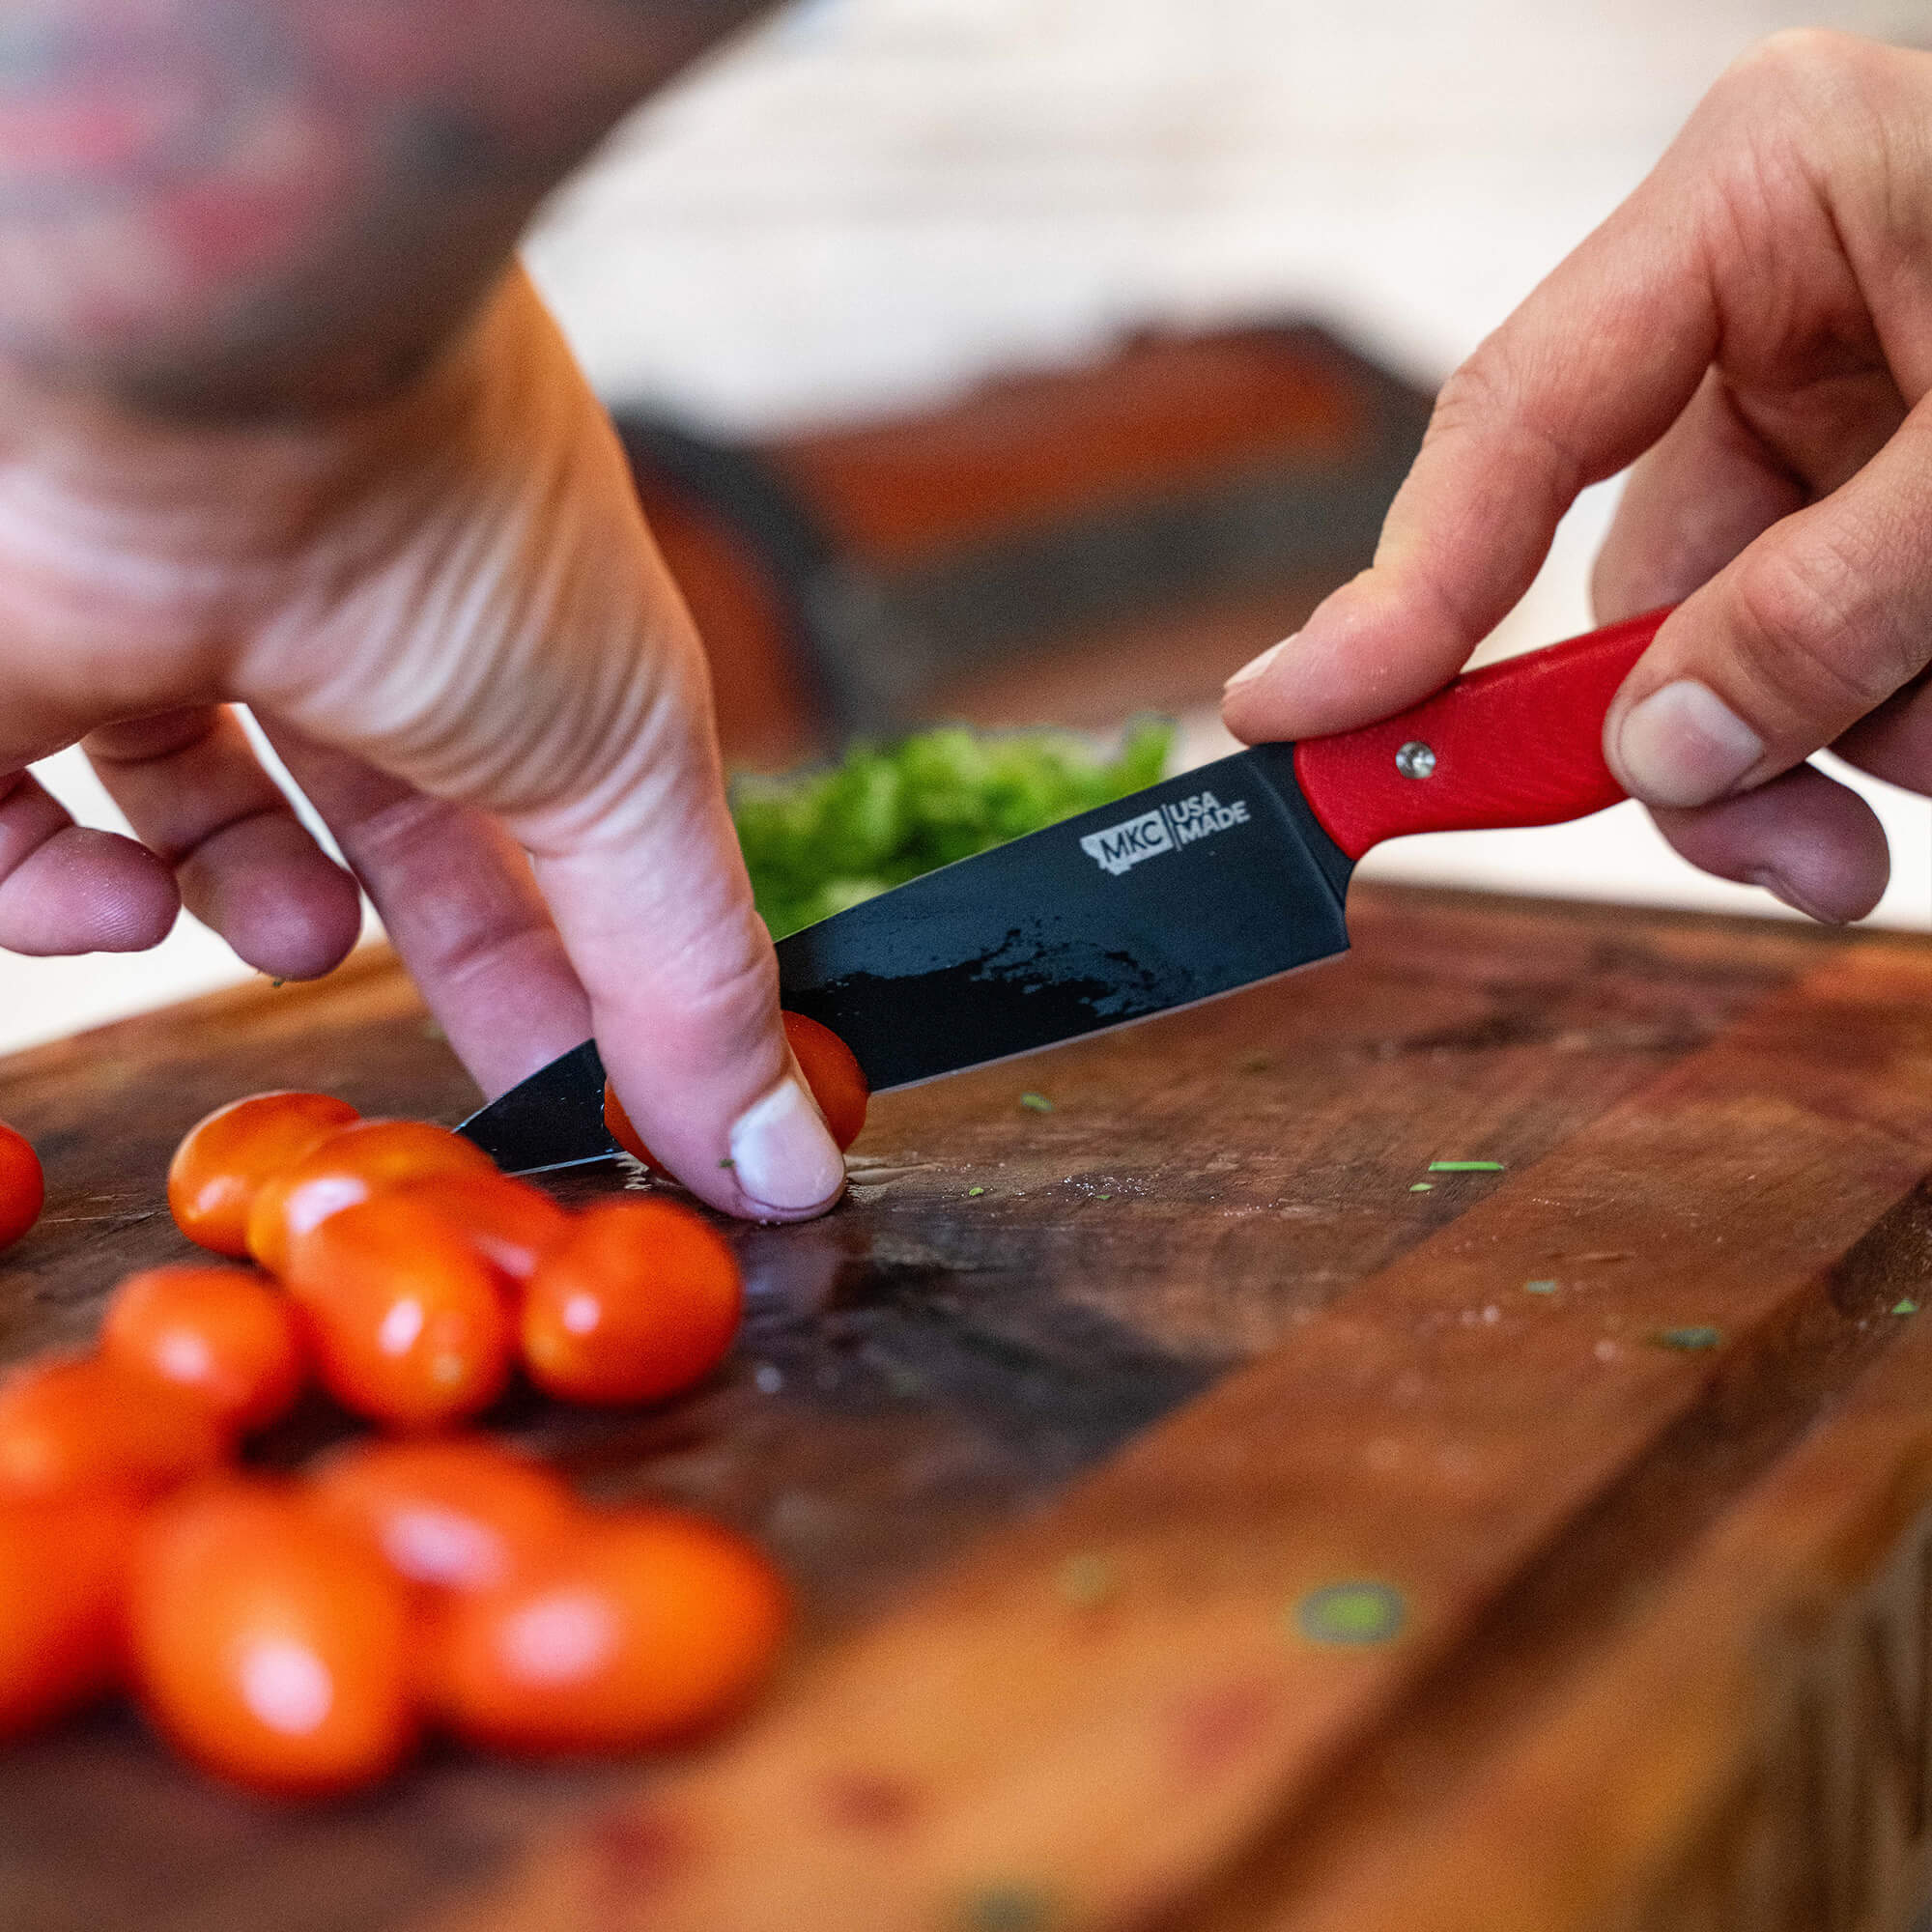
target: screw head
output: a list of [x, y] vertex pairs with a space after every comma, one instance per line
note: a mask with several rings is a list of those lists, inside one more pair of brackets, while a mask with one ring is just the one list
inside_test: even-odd
[[1432, 747], [1419, 740], [1406, 742], [1398, 750], [1395, 760], [1398, 771], [1405, 778], [1417, 781], [1426, 780], [1435, 773], [1437, 763], [1436, 755]]

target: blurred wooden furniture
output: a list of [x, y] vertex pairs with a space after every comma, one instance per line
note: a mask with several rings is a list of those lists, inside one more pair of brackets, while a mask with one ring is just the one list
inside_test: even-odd
[[[0, 1757], [0, 1927], [6, 1932], [1053, 1932], [1089, 1926], [1320, 1932], [1903, 1932], [1927, 1892], [1932, 1603], [1932, 942], [1361, 886], [1349, 958], [1145, 1028], [877, 1100], [841, 1209], [808, 1228], [736, 1231], [753, 1310], [740, 1350], [715, 1385], [664, 1410], [595, 1417], [517, 1398], [498, 1420], [603, 1496], [669, 1495], [724, 1514], [767, 1540], [799, 1581], [805, 1622], [783, 1682], [739, 1732], [676, 1763], [598, 1769], [504, 1767], [442, 1749], [382, 1797], [327, 1811], [278, 1811], [230, 1797], [175, 1765], [116, 1709]], [[51, 1179], [43, 1224], [0, 1262], [0, 1356], [83, 1339], [120, 1271], [185, 1251], [161, 1204], [171, 1142], [209, 1105], [268, 1084], [331, 1087], [366, 1109], [458, 1116], [472, 1096], [400, 974], [378, 954], [312, 989], [248, 990], [132, 1021], [0, 1065], [0, 1114], [34, 1135]], [[320, 1405], [269, 1447], [291, 1462], [341, 1429]]]
[[1313, 327], [1281, 325], [1192, 334], [1142, 334], [1089, 364], [996, 379], [925, 412], [726, 446], [632, 412], [617, 418], [647, 514], [711, 652], [725, 755], [736, 764], [781, 767], [859, 733], [887, 734], [931, 719], [1111, 725], [1132, 709], [1179, 709], [1211, 698], [1230, 670], [1297, 623], [1320, 595], [1368, 561], [1383, 510], [1419, 442], [1429, 401]]

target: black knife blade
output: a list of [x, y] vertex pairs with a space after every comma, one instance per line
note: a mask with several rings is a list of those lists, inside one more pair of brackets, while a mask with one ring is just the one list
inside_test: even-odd
[[[1236, 754], [1102, 808], [945, 867], [790, 935], [777, 946], [782, 1006], [827, 1025], [850, 1046], [874, 1093], [1026, 1053], [1207, 999], [1347, 950], [1343, 904], [1352, 864], [1319, 826], [1293, 780], [1292, 747], [1274, 744]], [[604, 1070], [593, 1041], [585, 1041], [463, 1122], [460, 1129], [511, 1173], [602, 1158], [614, 1148], [601, 1121]]]
[[[850, 1046], [874, 1092], [904, 1086], [1144, 1019], [1266, 980], [1346, 951], [1345, 897], [1355, 860], [1383, 838], [1420, 831], [1549, 823], [1598, 810], [1623, 796], [1601, 754], [1602, 720], [1614, 693], [1667, 613], [1660, 611], [1468, 674], [1406, 713], [1326, 740], [1259, 746], [927, 874], [791, 935], [777, 946], [782, 1006], [827, 1025]], [[602, 1121], [603, 1064], [588, 1040], [465, 1121], [460, 1129], [513, 1173], [575, 1163], [614, 1151]]]

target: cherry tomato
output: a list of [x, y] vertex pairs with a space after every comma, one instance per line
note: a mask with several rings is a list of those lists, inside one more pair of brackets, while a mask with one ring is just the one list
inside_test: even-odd
[[[806, 1016], [786, 1011], [781, 1015], [788, 1042], [837, 1146], [843, 1152], [856, 1139], [864, 1126], [869, 1098], [869, 1088], [853, 1053], [834, 1032]], [[608, 1079], [604, 1095], [604, 1124], [617, 1144], [661, 1178], [672, 1179], [642, 1140]]]
[[338, 1210], [404, 1181], [433, 1175], [496, 1174], [495, 1166], [476, 1145], [448, 1130], [421, 1121], [365, 1119], [339, 1129], [269, 1179], [258, 1191], [248, 1216], [247, 1249], [274, 1275], [287, 1273], [290, 1242]]
[[0, 1740], [10, 1739], [76, 1708], [107, 1689], [117, 1673], [123, 1651], [122, 1612], [129, 1547], [138, 1521], [138, 1508], [129, 1500], [97, 1494], [32, 1503], [0, 1503]]
[[0, 1248], [14, 1243], [33, 1226], [44, 1203], [44, 1177], [37, 1154], [29, 1141], [11, 1126], [0, 1123]]
[[0, 1499], [32, 1499], [103, 1491], [141, 1499], [155, 1495], [222, 1462], [232, 1438], [204, 1401], [173, 1384], [96, 1356], [47, 1358], [25, 1366], [0, 1384]]
[[224, 1425], [241, 1434], [261, 1429], [287, 1411], [299, 1392], [306, 1368], [299, 1318], [287, 1297], [256, 1272], [219, 1266], [186, 1264], [148, 1269], [125, 1279], [110, 1301], [101, 1328], [100, 1345], [103, 1357], [132, 1372], [154, 1376], [197, 1395]]
[[310, 1489], [319, 1511], [374, 1543], [393, 1570], [412, 1583], [449, 1590], [472, 1590], [503, 1584], [533, 1556], [576, 1526], [580, 1512], [571, 1491], [548, 1469], [481, 1435], [416, 1441], [360, 1441], [333, 1455], [312, 1473]]
[[172, 1158], [167, 1180], [169, 1207], [181, 1231], [200, 1245], [237, 1258], [247, 1255], [246, 1219], [255, 1195], [267, 1179], [294, 1162], [327, 1135], [358, 1119], [355, 1108], [326, 1094], [274, 1091], [245, 1097], [209, 1114], [185, 1136]]
[[319, 1516], [296, 1493], [267, 1483], [227, 1478], [201, 1485], [158, 1507], [136, 1539], [129, 1594], [130, 1647], [137, 1692], [151, 1719], [184, 1752], [216, 1775], [255, 1790], [287, 1797], [320, 1797], [351, 1791], [385, 1776], [411, 1748], [416, 1729], [412, 1691], [416, 1639], [407, 1588], [364, 1543]]
[[637, 1511], [594, 1520], [501, 1587], [447, 1599], [425, 1654], [438, 1711], [461, 1737], [486, 1746], [529, 1752], [611, 1752], [683, 1737], [715, 1723], [738, 1707], [768, 1672], [789, 1615], [785, 1586], [764, 1556], [742, 1538], [717, 1525], [668, 1511]]
[[402, 1196], [423, 1202], [461, 1229], [486, 1261], [518, 1285], [527, 1281], [540, 1253], [561, 1236], [571, 1225], [571, 1215], [540, 1188], [495, 1171], [487, 1175], [469, 1173], [440, 1175], [403, 1183], [393, 1191]]
[[436, 1428], [474, 1414], [496, 1399], [507, 1379], [512, 1360], [513, 1320], [505, 1302], [503, 1277], [480, 1256], [461, 1229], [422, 1202], [381, 1192], [338, 1210], [298, 1237], [291, 1251], [289, 1289], [307, 1316], [318, 1378], [340, 1403], [354, 1412], [405, 1429]]
[[643, 1199], [598, 1204], [581, 1214], [560, 1241], [542, 1256], [526, 1287], [521, 1323], [523, 1354], [530, 1378], [548, 1393], [577, 1403], [618, 1405], [656, 1400], [697, 1382], [723, 1359], [735, 1336], [742, 1306], [742, 1287], [735, 1258], [725, 1240], [694, 1211], [668, 1201]]
[[854, 1054], [838, 1035], [820, 1023], [797, 1013], [785, 1012], [782, 1019], [787, 1040], [838, 1149], [843, 1151], [856, 1140], [865, 1125], [870, 1089]]

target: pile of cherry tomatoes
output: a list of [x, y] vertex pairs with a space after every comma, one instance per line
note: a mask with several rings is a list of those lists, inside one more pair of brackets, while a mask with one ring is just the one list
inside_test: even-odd
[[[575, 1403], [625, 1406], [667, 1398], [710, 1375], [735, 1338], [743, 1293], [731, 1248], [697, 1212], [654, 1193], [567, 1210], [448, 1130], [412, 1120], [365, 1120], [327, 1094], [276, 1093], [243, 1098], [205, 1119], [182, 1142], [168, 1174], [168, 1202], [185, 1235], [236, 1263], [156, 1266], [127, 1278], [112, 1295], [93, 1352], [30, 1361], [0, 1384], [0, 1739], [22, 1734], [119, 1686], [187, 1756], [231, 1781], [279, 1796], [333, 1796], [381, 1778], [406, 1757], [426, 1724], [491, 1747], [528, 1752], [615, 1751], [678, 1739], [713, 1725], [742, 1703], [768, 1670], [786, 1623], [786, 1591], [766, 1558], [731, 1530], [668, 1508], [593, 1510], [552, 1472], [465, 1424], [496, 1401], [518, 1367], [545, 1393]], [[387, 1434], [350, 1441], [292, 1479], [245, 1470], [243, 1440], [284, 1415], [310, 1379]], [[801, 1063], [842, 1147], [864, 1122], [865, 1082], [841, 1042], [818, 1028]], [[633, 1151], [649, 1159], [612, 1098], [607, 1109]], [[811, 1025], [787, 1016], [795, 1047]]]

